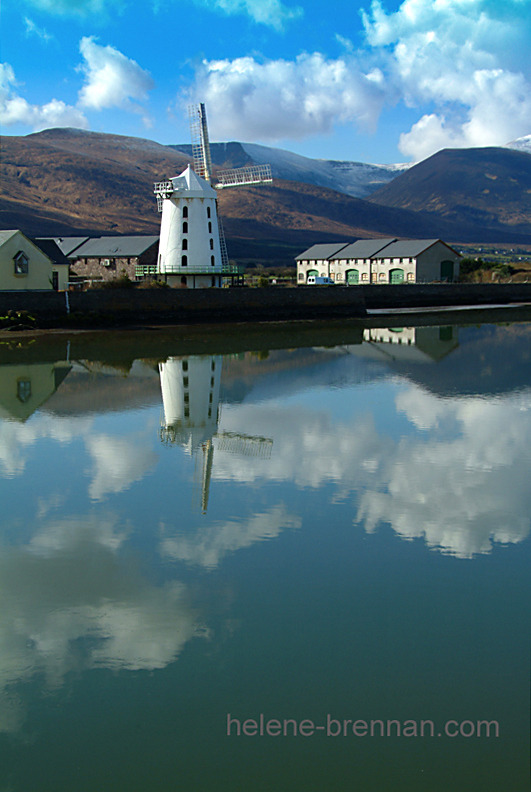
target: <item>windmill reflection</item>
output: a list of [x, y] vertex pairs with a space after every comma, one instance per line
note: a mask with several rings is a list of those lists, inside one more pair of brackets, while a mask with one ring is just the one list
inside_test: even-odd
[[194, 478], [195, 488], [194, 506], [200, 509], [203, 514], [207, 512], [215, 450], [268, 459], [271, 455], [273, 439], [231, 432], [219, 432], [220, 405], [219, 401], [222, 365], [222, 356], [191, 356], [186, 358], [171, 357], [159, 365], [160, 378], [164, 412], [164, 418], [161, 424], [160, 435], [161, 441], [169, 445], [177, 444], [184, 448], [196, 461]]

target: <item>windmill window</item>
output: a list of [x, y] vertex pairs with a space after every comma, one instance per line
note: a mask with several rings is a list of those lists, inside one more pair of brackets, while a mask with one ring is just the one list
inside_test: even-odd
[[14, 270], [15, 274], [19, 275], [23, 275], [28, 274], [29, 264], [29, 259], [23, 251], [19, 251], [14, 258]]
[[184, 206], [182, 212], [183, 219], [184, 218], [188, 218], [188, 207], [186, 206]]
[[212, 403], [213, 397], [212, 398], [212, 393], [210, 393], [209, 396], [209, 403]]
[[215, 362], [216, 361], [212, 360], [211, 365], [211, 370], [214, 371], [215, 369]]
[[183, 395], [184, 401], [184, 403], [189, 403], [189, 394], [188, 392], [184, 392], [184, 397]]
[[182, 242], [182, 248], [183, 250], [187, 250], [188, 246], [187, 244], [188, 240], [187, 239], [183, 239]]
[[215, 266], [215, 257], [213, 256], [211, 256], [211, 266]]
[[189, 418], [189, 407], [185, 407], [184, 410], [184, 416], [185, 418]]
[[211, 387], [214, 387], [215, 381], [214, 382], [214, 377], [211, 377], [211, 379], [210, 383]]
[[214, 248], [214, 243], [212, 237], [210, 240], [210, 249], [213, 250]]
[[184, 254], [181, 258], [181, 264], [183, 267], [187, 266], [187, 256], [185, 255]]
[[184, 221], [186, 222], [183, 222], [183, 229], [182, 227], [183, 234], [188, 233], [188, 222]]
[[182, 370], [184, 371], [188, 371], [188, 362], [187, 360], [183, 360], [182, 363]]
[[183, 379], [183, 385], [184, 387], [188, 387], [189, 383], [189, 379], [188, 376], [184, 376]]
[[212, 224], [209, 220], [208, 225], [208, 231], [211, 235], [212, 231]]
[[208, 418], [211, 418], [212, 416], [212, 409], [213, 408], [209, 407], [208, 412]]
[[211, 216], [211, 211], [210, 207], [207, 207], [207, 217], [210, 218]]

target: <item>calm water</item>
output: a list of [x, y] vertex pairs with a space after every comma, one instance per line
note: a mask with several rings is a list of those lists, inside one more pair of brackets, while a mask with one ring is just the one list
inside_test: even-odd
[[367, 792], [527, 792], [529, 786], [531, 425], [531, 323], [499, 325], [352, 330], [342, 336], [325, 327], [304, 337], [254, 335], [251, 329], [223, 342], [223, 331], [131, 338], [61, 339], [0, 346], [0, 792], [320, 792], [352, 790]]

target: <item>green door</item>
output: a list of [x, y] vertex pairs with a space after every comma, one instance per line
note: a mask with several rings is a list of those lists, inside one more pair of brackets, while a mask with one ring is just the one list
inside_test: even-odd
[[353, 270], [348, 270], [346, 274], [347, 278], [347, 284], [350, 285], [354, 285], [359, 283], [359, 271], [356, 269], [351, 269]]
[[390, 283], [393, 284], [402, 283], [404, 280], [404, 270], [400, 268], [390, 270]]
[[452, 282], [454, 278], [454, 265], [453, 261], [447, 260], [441, 262], [441, 281]]
[[307, 273], [307, 278], [311, 276], [318, 276], [318, 271], [316, 270], [309, 270]]

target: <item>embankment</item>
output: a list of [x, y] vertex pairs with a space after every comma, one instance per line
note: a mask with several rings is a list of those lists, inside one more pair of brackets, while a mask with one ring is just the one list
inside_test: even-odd
[[272, 287], [260, 289], [245, 288], [186, 290], [161, 289], [145, 290], [120, 289], [65, 293], [47, 292], [0, 292], [0, 316], [5, 316], [9, 310], [27, 311], [41, 328], [104, 328], [167, 324], [178, 325], [211, 324], [226, 322], [255, 322], [312, 319], [364, 318], [368, 309], [470, 306], [531, 302], [531, 283], [518, 284], [445, 284], [371, 285], [355, 287], [304, 287], [290, 288]]

